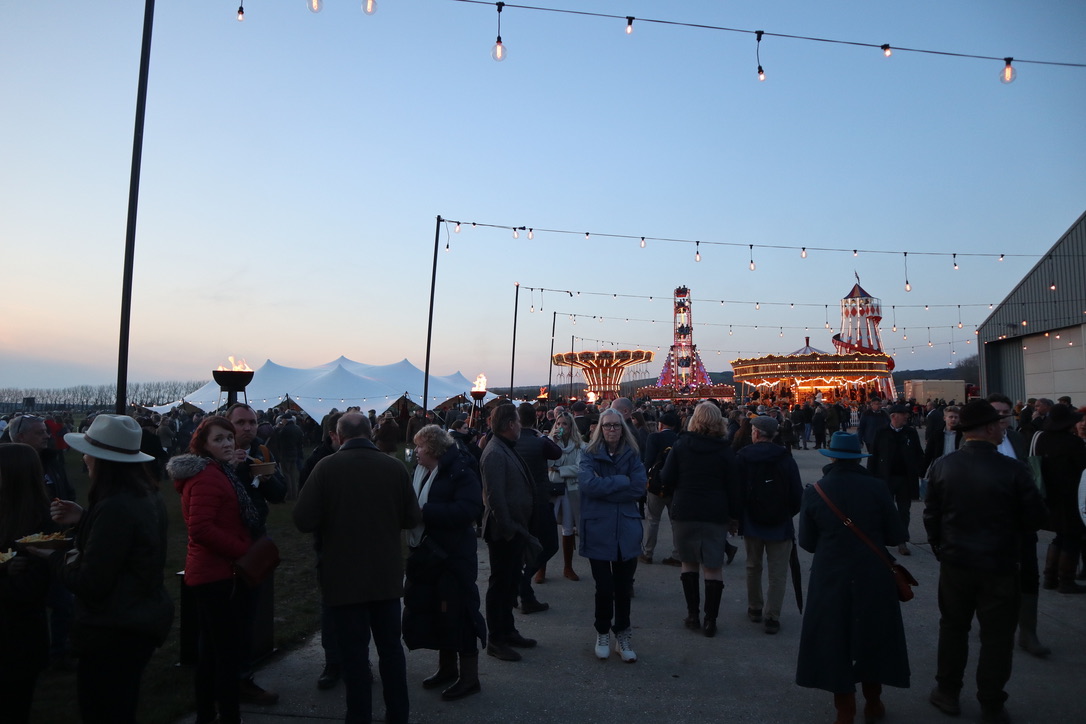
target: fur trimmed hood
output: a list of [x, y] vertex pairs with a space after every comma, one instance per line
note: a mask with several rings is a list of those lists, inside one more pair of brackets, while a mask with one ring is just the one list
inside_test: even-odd
[[169, 459], [166, 468], [167, 473], [174, 482], [175, 489], [180, 492], [187, 481], [202, 472], [211, 462], [210, 458], [192, 454], [182, 454]]

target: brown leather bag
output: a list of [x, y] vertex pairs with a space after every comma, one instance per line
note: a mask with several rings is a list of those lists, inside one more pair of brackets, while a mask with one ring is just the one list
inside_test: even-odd
[[243, 556], [234, 562], [234, 569], [237, 576], [250, 588], [255, 588], [265, 581], [279, 564], [281, 560], [279, 551], [275, 543], [269, 538], [265, 536], [254, 542]]

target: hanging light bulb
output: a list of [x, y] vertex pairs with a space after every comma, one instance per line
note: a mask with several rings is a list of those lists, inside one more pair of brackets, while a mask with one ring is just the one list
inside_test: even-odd
[[1001, 253], [998, 260], [1000, 262], [1004, 261], [1004, 257], [1005, 255]]
[[755, 262], [753, 260], [753, 244], [749, 245], [750, 253], [750, 258], [749, 269], [754, 272], [756, 268]]
[[760, 61], [760, 45], [764, 31], [760, 30], [756, 31], [756, 59], [758, 80], [761, 82], [765, 80], [765, 73]]
[[761, 82], [764, 82], [766, 75], [763, 67], [759, 64], [757, 71], [758, 80]]
[[530, 241], [534, 239], [534, 231], [531, 227], [530, 229], [529, 227], [527, 237]]
[[907, 261], [907, 252], [903, 252], [904, 257], [905, 277], [905, 292], [911, 292], [912, 288], [908, 280]]
[[501, 39], [501, 14], [504, 7], [504, 2], [496, 2], [497, 18], [497, 35], [496, 42], [491, 50], [491, 56], [493, 60], [500, 62], [504, 60], [507, 54]]
[[240, 22], [244, 21], [244, 9], [243, 5], [239, 5], [237, 13], [237, 20]]
[[362, 0], [361, 8], [364, 13], [368, 15], [373, 15], [377, 10], [377, 4], [376, 0]]
[[1016, 71], [1012, 65], [1013, 57], [1005, 57], [1005, 66], [1000, 75], [1000, 79], [1002, 83], [1007, 84], [1011, 83], [1015, 80], [1017, 75]]
[[519, 234], [518, 229], [514, 227], [512, 231], [512, 236], [515, 240], [519, 238]]
[[881, 46], [884, 56], [888, 58], [892, 56], [892, 50], [889, 44], [882, 44]]
[[460, 233], [461, 231], [461, 223], [457, 222], [454, 227], [454, 233]]
[[585, 232], [585, 239], [588, 240], [590, 236], [590, 234], [589, 232]]
[[696, 263], [701, 261], [700, 248], [700, 241], [696, 241], [696, 250], [695, 259]]
[[760, 310], [760, 302], [756, 302], [755, 308], [756, 310]]
[[959, 321], [958, 325], [957, 325], [959, 329], [962, 329], [963, 327], [963, 325], [961, 321]]
[[952, 254], [953, 260], [953, 269], [956, 271], [960, 269], [956, 260], [956, 253]]
[[306, 0], [306, 4], [308, 9], [313, 13], [319, 13], [323, 8], [323, 0]]
[[807, 254], [806, 249], [804, 246], [801, 251], [801, 258], [807, 258]]
[[635, 18], [631, 16], [626, 16], [627, 24], [625, 31], [627, 35], [632, 35], [633, 31], [633, 23]]
[[447, 253], [451, 251], [449, 242], [447, 241], [446, 245], [445, 250]]
[[1056, 286], [1055, 282], [1054, 281], [1050, 283], [1049, 288], [1051, 291], [1055, 291], [1057, 287]]
[[641, 237], [640, 240], [640, 248], [645, 248], [646, 246], [646, 242], [645, 237]]
[[854, 249], [853, 252], [854, 257], [857, 257], [858, 255], [858, 250]]

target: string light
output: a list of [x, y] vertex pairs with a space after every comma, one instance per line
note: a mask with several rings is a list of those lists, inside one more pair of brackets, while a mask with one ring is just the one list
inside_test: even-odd
[[953, 268], [956, 272], [959, 268], [956, 258], [957, 254], [955, 252], [953, 255], [952, 253], [953, 261]]
[[701, 260], [700, 249], [700, 241], [695, 241], [696, 245], [695, 262], [700, 262]]
[[753, 259], [753, 244], [749, 245], [750, 255], [750, 259], [749, 268], [751, 271], [755, 271], [756, 267], [755, 263]]
[[1001, 253], [998, 260], [999, 261], [1001, 262], [1004, 261], [1004, 257], [1005, 255]]
[[457, 222], [454, 227], [454, 233], [460, 233], [461, 231], [461, 223]]
[[534, 229], [530, 228], [529, 227], [527, 237], [530, 241], [534, 239]]
[[497, 16], [497, 34], [496, 43], [492, 46], [491, 53], [492, 59], [498, 62], [504, 61], [506, 57], [507, 52], [501, 38], [501, 14], [504, 7], [504, 2], [496, 2]]
[[858, 250], [854, 249], [853, 252], [854, 259], [856, 257], [858, 257]]
[[519, 238], [519, 234], [518, 230], [515, 226], [512, 231], [512, 236], [515, 240]]
[[760, 30], [755, 31], [756, 37], [756, 51], [757, 73], [758, 79], [761, 83], [764, 81], [766, 76], [763, 68], [760, 62], [760, 45], [764, 31]]
[[323, 8], [323, 0], [306, 0], [306, 4], [311, 13], [319, 13]]
[[892, 56], [892, 50], [890, 44], [882, 44], [881, 46], [884, 56], [888, 58]]
[[807, 258], [807, 254], [806, 247], [803, 247], [800, 254], [801, 258]]
[[240, 22], [244, 21], [244, 9], [243, 5], [239, 5], [237, 13], [237, 20]]
[[377, 9], [377, 4], [376, 0], [364, 0], [362, 4], [361, 8], [364, 14], [368, 15], [372, 15], [376, 13]]
[[908, 279], [907, 258], [908, 252], [903, 252], [904, 257], [905, 277], [905, 288], [904, 286], [906, 292], [911, 292], [912, 289]]
[[633, 31], [633, 23], [635, 18], [631, 16], [626, 16], [627, 23], [625, 31], [627, 35], [632, 35]]
[[963, 328], [963, 324], [961, 320], [961, 305], [958, 305], [958, 322], [957, 326], [958, 330]]
[[892, 330], [893, 332], [897, 332], [896, 317], [896, 306], [892, 306], [893, 323]]
[[755, 307], [756, 311], [760, 310], [760, 302], [756, 302]]
[[1005, 65], [1000, 75], [1000, 79], [1002, 83], [1007, 84], [1011, 83], [1016, 79], [1017, 75], [1015, 68], [1012, 66], [1013, 58], [1011, 57], [1004, 57]]
[[645, 237], [642, 236], [640, 239], [640, 248], [642, 248], [642, 249], [646, 247], [646, 242]]

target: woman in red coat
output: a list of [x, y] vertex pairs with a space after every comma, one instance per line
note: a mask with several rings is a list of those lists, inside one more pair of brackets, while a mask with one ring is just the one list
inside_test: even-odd
[[260, 526], [259, 515], [243, 485], [233, 470], [235, 428], [225, 417], [211, 416], [202, 421], [193, 434], [189, 448], [190, 453], [170, 459], [167, 470], [182, 498], [182, 512], [188, 531], [188, 544], [184, 576], [186, 585], [193, 591], [198, 611], [200, 644], [195, 676], [197, 724], [218, 721], [227, 724], [240, 723], [238, 674], [242, 647], [240, 634], [245, 618], [241, 596], [236, 595], [233, 563], [247, 552], [254, 538], [253, 531]]

